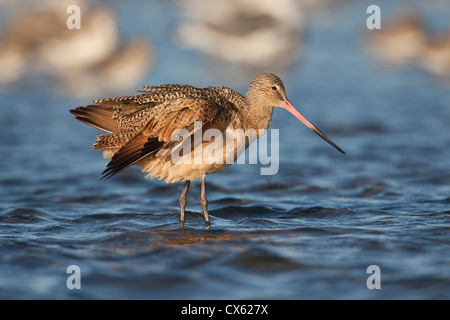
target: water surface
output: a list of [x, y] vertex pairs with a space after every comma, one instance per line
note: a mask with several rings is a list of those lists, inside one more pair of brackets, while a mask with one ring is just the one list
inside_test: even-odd
[[[450, 91], [447, 85], [416, 67], [382, 68], [367, 54], [362, 40], [368, 3], [349, 1], [316, 13], [310, 19], [300, 59], [282, 76], [291, 102], [348, 154], [341, 155], [283, 110], [275, 110], [272, 128], [279, 129], [280, 168], [276, 176], [259, 175], [260, 165], [235, 165], [218, 174], [208, 176], [207, 187], [212, 230], [205, 231], [199, 202], [200, 185], [197, 180], [190, 187], [185, 228], [179, 230], [178, 199], [184, 185], [145, 180], [137, 168], [133, 168], [107, 181], [98, 180], [106, 162], [92, 147], [97, 130], [76, 122], [67, 110], [99, 97], [85, 99], [56, 93], [52, 86], [43, 85], [6, 87], [1, 89], [0, 138], [2, 157], [0, 164], [0, 299], [375, 299], [450, 299], [450, 184]], [[142, 85], [173, 82], [197, 85], [227, 85], [245, 94], [246, 85], [234, 85], [227, 75], [221, 77], [214, 60], [179, 45], [169, 36], [183, 15], [173, 3], [135, 1], [124, 4], [113, 2], [119, 12], [123, 34], [127, 36], [134, 31], [147, 32], [157, 46], [159, 59]], [[416, 4], [437, 30], [447, 23], [450, 11], [448, 7]], [[81, 290], [69, 290], [66, 285], [68, 265], [78, 265], [81, 270]], [[378, 265], [381, 271], [381, 290], [369, 290], [366, 285], [369, 265]], [[388, 1], [379, 4], [388, 15], [397, 8]], [[152, 19], [143, 21], [147, 13]]]

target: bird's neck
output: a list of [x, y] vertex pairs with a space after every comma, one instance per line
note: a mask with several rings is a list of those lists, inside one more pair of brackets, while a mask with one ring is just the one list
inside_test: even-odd
[[245, 98], [245, 110], [244, 110], [246, 121], [246, 125], [247, 129], [254, 129], [257, 131], [260, 129], [266, 129], [270, 126], [272, 118], [273, 111], [273, 107], [268, 105], [261, 99], [259, 95], [252, 95], [250, 91]]

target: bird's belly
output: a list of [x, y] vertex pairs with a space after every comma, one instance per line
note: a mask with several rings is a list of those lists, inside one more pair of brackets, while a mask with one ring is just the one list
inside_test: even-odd
[[[215, 135], [211, 132], [208, 137], [206, 133], [199, 142], [181, 144], [173, 148], [168, 155], [162, 157], [155, 156], [144, 159], [138, 164], [142, 169], [143, 172], [148, 172], [150, 177], [164, 180], [169, 183], [191, 180], [195, 180], [205, 174], [216, 173], [228, 167], [235, 162], [239, 156], [258, 136], [257, 131], [227, 129], [224, 133], [220, 132]], [[194, 146], [192, 151], [191, 149], [192, 144]]]

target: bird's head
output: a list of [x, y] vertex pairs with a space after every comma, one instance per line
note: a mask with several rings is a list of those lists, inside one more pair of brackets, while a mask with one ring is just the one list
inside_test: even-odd
[[259, 73], [252, 81], [246, 96], [251, 102], [259, 105], [262, 107], [279, 107], [284, 108], [305, 124], [309, 128], [317, 134], [340, 152], [346, 153], [342, 150], [324, 134], [308, 120], [296, 109], [294, 107], [287, 98], [286, 92], [283, 83], [279, 77], [271, 73]]

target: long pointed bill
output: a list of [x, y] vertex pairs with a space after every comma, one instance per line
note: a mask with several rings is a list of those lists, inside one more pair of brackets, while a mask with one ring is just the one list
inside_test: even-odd
[[308, 120], [294, 108], [294, 106], [286, 99], [281, 106], [292, 114], [305, 124], [306, 126], [317, 134], [340, 152], [344, 154], [346, 153], [342, 150], [324, 134], [317, 128]]

